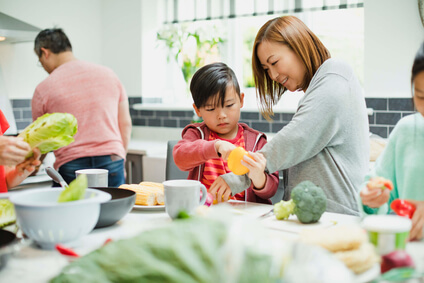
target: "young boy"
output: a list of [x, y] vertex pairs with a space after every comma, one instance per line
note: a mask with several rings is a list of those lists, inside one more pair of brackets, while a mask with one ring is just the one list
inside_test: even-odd
[[234, 199], [252, 202], [271, 203], [269, 199], [274, 195], [278, 187], [278, 171], [272, 174], [265, 173], [265, 158], [260, 154], [254, 153], [266, 144], [266, 136], [243, 123], [239, 123], [240, 111], [243, 105], [244, 93], [240, 93], [238, 81], [233, 71], [223, 63], [213, 63], [203, 67], [194, 74], [190, 85], [190, 89], [194, 101], [193, 106], [197, 115], [203, 118], [204, 122], [188, 125], [183, 129], [182, 138], [173, 149], [173, 156], [176, 164], [182, 171], [190, 171], [188, 179], [198, 180], [203, 183], [214, 198], [219, 202], [228, 200], [231, 194], [231, 189], [220, 175], [232, 172], [228, 169], [226, 160], [233, 149], [240, 146], [249, 151], [252, 158], [245, 157], [243, 163], [249, 170], [248, 175], [252, 182], [251, 186], [244, 191], [233, 196]]

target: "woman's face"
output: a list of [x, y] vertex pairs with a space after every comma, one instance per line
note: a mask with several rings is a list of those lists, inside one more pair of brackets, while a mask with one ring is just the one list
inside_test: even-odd
[[414, 103], [417, 110], [423, 117], [424, 115], [424, 70], [416, 75], [413, 82], [414, 82]]
[[271, 79], [282, 85], [287, 89], [292, 92], [300, 89], [306, 73], [306, 69], [299, 57], [287, 45], [275, 42], [263, 41], [257, 46], [257, 56], [263, 68]]

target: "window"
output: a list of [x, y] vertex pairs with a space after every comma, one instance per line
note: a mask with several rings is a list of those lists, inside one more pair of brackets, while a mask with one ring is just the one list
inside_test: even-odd
[[[174, 30], [175, 35], [183, 30], [202, 34], [204, 40], [216, 39], [220, 41], [203, 59], [199, 66], [220, 60], [228, 65], [235, 71], [243, 92], [247, 93], [245, 104], [250, 109], [257, 109], [251, 67], [252, 47], [255, 36], [260, 27], [269, 19], [288, 14], [294, 15], [301, 19], [323, 42], [330, 52], [333, 58], [342, 59], [352, 66], [359, 80], [363, 85], [364, 71], [364, 16], [363, 5], [357, 4], [352, 8], [347, 5], [348, 9], [321, 9], [311, 8], [307, 5], [315, 5], [318, 1], [246, 1], [230, 0], [230, 5], [224, 5], [224, 1], [189, 0], [169, 1], [164, 0], [164, 4], [171, 3], [184, 6], [184, 9], [178, 8], [178, 23], [170, 23], [169, 16], [165, 17], [168, 23], [159, 25], [156, 32], [161, 32], [165, 29]], [[169, 53], [169, 49], [162, 48], [162, 56], [168, 57], [169, 68], [172, 72], [167, 71], [168, 76], [172, 76], [173, 80], [177, 77], [181, 80], [184, 66], [182, 57], [190, 53], [193, 60], [195, 52], [186, 48], [187, 54], [179, 57], [179, 63], [170, 58], [177, 53]], [[172, 101], [188, 105], [192, 103], [188, 87], [174, 84], [167, 84], [168, 88], [172, 88], [173, 99], [163, 97], [162, 101]], [[295, 110], [301, 95], [286, 93], [274, 110]], [[219, 7], [204, 9], [212, 3], [222, 3]], [[274, 11], [283, 11], [269, 15], [269, 8], [272, 3]], [[193, 41], [188, 40], [187, 45], [193, 47]], [[195, 15], [194, 20], [190, 16], [190, 12]], [[173, 8], [165, 5], [167, 11]], [[304, 10], [298, 8], [300, 2]], [[194, 11], [208, 11], [207, 13], [195, 12]], [[254, 7], [254, 13], [248, 7]], [[169, 89], [162, 92], [169, 94]]]

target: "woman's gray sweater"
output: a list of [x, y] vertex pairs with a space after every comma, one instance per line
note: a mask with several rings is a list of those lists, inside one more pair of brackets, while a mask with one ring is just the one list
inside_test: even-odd
[[[271, 172], [288, 169], [288, 176], [285, 191], [285, 199], [289, 198], [291, 190], [301, 181], [308, 180], [321, 187], [327, 195], [327, 211], [355, 215], [359, 215], [357, 203], [358, 191], [368, 170], [369, 162], [369, 127], [365, 101], [362, 89], [351, 68], [343, 62], [333, 59], [327, 59], [314, 75], [304, 96], [300, 101], [298, 108], [291, 122], [280, 130], [260, 151], [267, 159], [267, 170]], [[251, 183], [247, 176], [237, 176], [232, 173], [222, 176], [230, 186], [233, 193], [243, 191]]]

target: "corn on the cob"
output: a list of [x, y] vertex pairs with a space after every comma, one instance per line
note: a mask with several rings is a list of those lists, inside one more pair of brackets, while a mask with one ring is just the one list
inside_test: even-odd
[[132, 190], [136, 192], [136, 198], [135, 205], [144, 205], [148, 206], [157, 205], [164, 205], [164, 189], [162, 183], [146, 182], [142, 182], [139, 184], [124, 184], [119, 187], [122, 188]]
[[120, 188], [128, 189], [133, 191], [136, 192], [136, 197], [135, 204], [137, 205], [152, 206], [156, 204], [156, 197], [154, 192], [150, 192], [148, 191], [142, 190], [140, 186], [136, 184], [125, 184], [120, 186]]
[[138, 184], [143, 187], [144, 190], [152, 191], [155, 192], [157, 205], [164, 205], [164, 188], [163, 184], [154, 182], [142, 182]]

